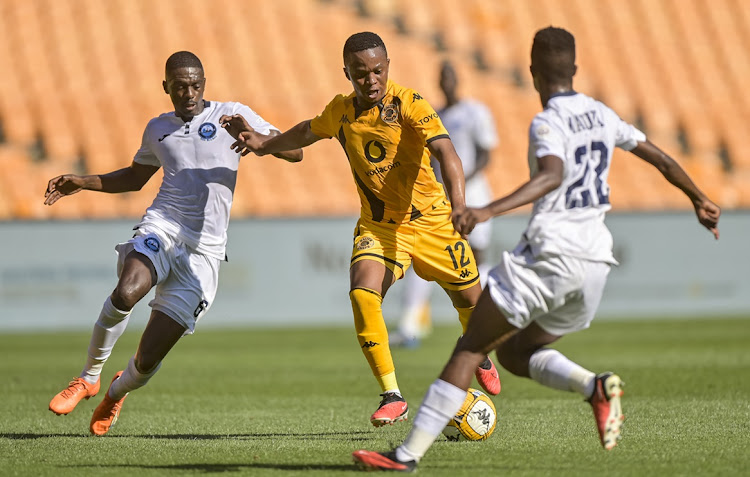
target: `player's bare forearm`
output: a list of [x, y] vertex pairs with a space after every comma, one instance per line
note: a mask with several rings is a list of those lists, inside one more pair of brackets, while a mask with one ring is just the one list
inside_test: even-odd
[[311, 131], [309, 119], [300, 123], [282, 134], [264, 135], [255, 131], [240, 114], [231, 116], [221, 116], [220, 121], [221, 126], [237, 140], [229, 147], [244, 156], [252, 152], [259, 156], [271, 154], [291, 162], [298, 162], [302, 160], [302, 152], [298, 150], [322, 139]]
[[640, 143], [630, 152], [656, 167], [671, 184], [683, 191], [691, 201], [695, 210], [699, 222], [705, 227], [718, 239], [719, 237], [718, 223], [721, 212], [720, 208], [703, 193], [679, 164], [655, 145], [648, 140]]
[[302, 148], [308, 146], [321, 139], [311, 131], [310, 121], [306, 120], [298, 124], [280, 135], [272, 136], [266, 136], [259, 146], [257, 153], [261, 155], [268, 154], [277, 154]]
[[563, 163], [561, 159], [555, 156], [545, 156], [537, 159], [538, 167], [537, 173], [528, 181], [511, 193], [491, 203], [485, 207], [492, 217], [503, 214], [514, 209], [533, 202], [560, 186], [562, 182], [563, 172]]
[[690, 199], [694, 203], [706, 197], [693, 182], [687, 174], [677, 162], [648, 140], [638, 144], [631, 152], [642, 159], [656, 167], [665, 178], [672, 184], [684, 192]]
[[83, 176], [72, 174], [58, 176], [50, 180], [45, 195], [45, 205], [52, 205], [62, 197], [75, 194], [83, 190], [87, 190], [110, 193], [116, 193], [140, 190], [143, 186], [158, 169], [158, 167], [146, 166], [134, 163], [128, 167], [102, 175], [87, 175]]
[[[303, 152], [301, 148], [298, 148], [293, 150], [276, 153], [273, 154], [274, 156], [285, 160], [288, 162], [298, 162], [302, 161], [303, 157]], [[277, 131], [273, 131], [267, 136], [277, 136], [281, 134], [281, 133]]]
[[462, 165], [461, 161], [456, 152], [451, 140], [447, 138], [442, 138], [431, 142], [427, 145], [431, 153], [437, 160], [440, 165], [441, 173], [447, 194], [454, 211], [459, 211], [465, 209], [465, 182]]
[[95, 190], [108, 193], [120, 193], [140, 190], [156, 172], [160, 168], [153, 166], [147, 166], [133, 162], [130, 166], [125, 168], [102, 175], [94, 176], [92, 182], [96, 188], [89, 188], [89, 190]]

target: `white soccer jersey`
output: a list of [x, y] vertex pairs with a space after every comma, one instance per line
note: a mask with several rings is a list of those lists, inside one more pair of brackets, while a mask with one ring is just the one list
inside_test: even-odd
[[[467, 177], [473, 174], [476, 168], [477, 147], [488, 150], [492, 149], [499, 143], [493, 119], [490, 112], [486, 106], [476, 101], [470, 100], [462, 100], [452, 106], [439, 110], [438, 114], [450, 136], [456, 151], [462, 162], [464, 174]], [[439, 181], [443, 182], [439, 167], [433, 158], [433, 168]]]
[[563, 178], [561, 186], [535, 201], [531, 219], [522, 239], [530, 245], [535, 256], [546, 254], [572, 256], [589, 260], [617, 264], [612, 254], [612, 237], [604, 222], [605, 213], [610, 209], [608, 177], [614, 146], [629, 151], [646, 138], [642, 132], [619, 118], [617, 114], [605, 105], [583, 94], [572, 91], [551, 96], [544, 111], [535, 116], [529, 131], [529, 152], [528, 157], [531, 176], [537, 172], [537, 158], [553, 154], [564, 162]]
[[222, 115], [242, 114], [256, 131], [265, 135], [276, 129], [248, 107], [239, 103], [206, 101], [204, 110], [187, 123], [172, 112], [163, 114], [149, 122], [143, 134], [142, 144], [133, 160], [140, 164], [164, 167], [164, 177], [159, 192], [140, 223], [155, 226], [183, 242], [192, 250], [224, 260], [227, 240], [227, 231], [240, 156], [229, 147], [235, 141], [218, 123]]

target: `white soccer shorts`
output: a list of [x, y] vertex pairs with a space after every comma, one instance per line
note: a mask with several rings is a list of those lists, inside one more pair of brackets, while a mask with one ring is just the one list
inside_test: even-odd
[[133, 238], [127, 242], [119, 244], [114, 248], [118, 252], [117, 275], [120, 276], [126, 257], [133, 249], [144, 255], [153, 263], [157, 276], [155, 297], [149, 304], [153, 310], [161, 311], [186, 328], [186, 334], [192, 334], [198, 321], [211, 307], [217, 291], [220, 260], [203, 254], [193, 252], [185, 245], [156, 228], [145, 226], [140, 226]]
[[508, 322], [519, 328], [525, 328], [532, 322], [536, 322], [542, 329], [553, 335], [560, 336], [588, 328], [595, 315], [603, 293], [610, 267], [607, 263], [590, 261], [567, 256], [534, 257], [529, 247], [522, 243], [512, 252], [503, 252], [500, 264], [490, 271], [487, 285], [494, 302], [507, 318]]

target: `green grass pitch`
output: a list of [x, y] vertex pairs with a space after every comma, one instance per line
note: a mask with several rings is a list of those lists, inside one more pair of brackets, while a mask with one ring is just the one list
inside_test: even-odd
[[[118, 423], [107, 437], [96, 438], [88, 436], [88, 419], [102, 395], [83, 402], [71, 415], [58, 417], [47, 410], [49, 399], [80, 370], [88, 342], [88, 333], [0, 335], [0, 475], [116, 475], [161, 476], [196, 475], [343, 476], [357, 473], [349, 454], [359, 448], [386, 450], [403, 439], [411, 426], [407, 422], [375, 430], [367, 420], [379, 401], [378, 388], [349, 328], [202, 330], [178, 344], [150, 384], [128, 396]], [[557, 348], [594, 371], [615, 370], [626, 383], [623, 405], [626, 418], [622, 442], [610, 453], [599, 446], [590, 407], [577, 395], [546, 389], [531, 381], [512, 377], [500, 370], [504, 391], [494, 399], [500, 417], [494, 436], [482, 443], [452, 443], [440, 438], [421, 463], [418, 473], [431, 476], [526, 475], [750, 475], [750, 323], [749, 319], [595, 322], [592, 329], [562, 339]], [[457, 327], [438, 327], [420, 349], [394, 351], [400, 385], [415, 414], [422, 397], [448, 357], [458, 331]], [[134, 351], [140, 333], [130, 331], [123, 336], [104, 370], [102, 390]]]

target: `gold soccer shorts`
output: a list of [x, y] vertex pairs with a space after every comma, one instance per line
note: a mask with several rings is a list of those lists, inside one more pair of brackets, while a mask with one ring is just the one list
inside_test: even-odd
[[374, 260], [382, 263], [393, 272], [397, 279], [401, 278], [412, 262], [417, 275], [428, 281], [435, 281], [442, 287], [449, 290], [461, 290], [469, 288], [479, 281], [479, 276], [473, 253], [467, 241], [461, 238], [452, 225], [450, 215], [451, 211], [450, 207], [440, 207], [431, 213], [406, 223], [394, 224], [375, 222], [364, 217], [360, 218], [355, 229], [351, 264], [364, 260]]

